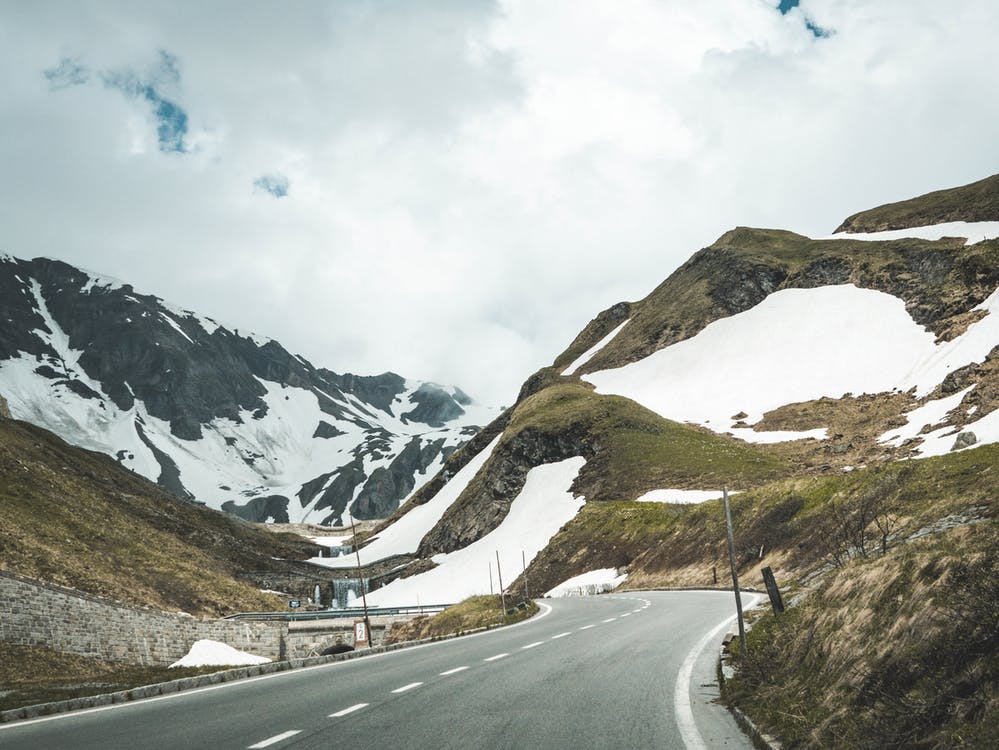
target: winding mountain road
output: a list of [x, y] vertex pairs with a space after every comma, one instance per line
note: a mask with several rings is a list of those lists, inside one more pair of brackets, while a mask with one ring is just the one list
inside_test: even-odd
[[78, 750], [212, 748], [267, 748], [295, 750], [342, 748], [462, 748], [676, 748], [680, 750], [753, 747], [724, 708], [714, 703], [717, 648], [734, 609], [731, 593], [695, 591], [634, 593], [546, 601], [539, 616], [511, 627], [359, 659], [279, 673], [149, 699], [0, 726], [0, 748], [14, 749]]

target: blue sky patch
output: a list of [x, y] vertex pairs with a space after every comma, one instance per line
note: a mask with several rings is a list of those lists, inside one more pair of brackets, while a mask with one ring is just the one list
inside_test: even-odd
[[[832, 35], [830, 31], [819, 26], [810, 19], [805, 16], [805, 26], [811, 32], [815, 38], [826, 38]], [[780, 0], [778, 7], [779, 12], [783, 15], [785, 15], [795, 8], [799, 6], [801, 0]]]
[[290, 183], [287, 177], [278, 173], [273, 173], [268, 175], [264, 175], [256, 179], [253, 184], [255, 191], [263, 191], [277, 198], [287, 197]]
[[[180, 105], [162, 95], [157, 87], [175, 85], [180, 83], [180, 71], [178, 57], [164, 50], [158, 50], [158, 63], [151, 72], [147, 81], [132, 70], [114, 71], [101, 71], [97, 74], [105, 87], [119, 91], [128, 98], [147, 102], [156, 121], [157, 137], [160, 151], [168, 153], [186, 153], [190, 151], [186, 142], [188, 131], [188, 115]], [[88, 83], [91, 78], [91, 71], [75, 58], [62, 58], [59, 64], [42, 72], [53, 91]]]

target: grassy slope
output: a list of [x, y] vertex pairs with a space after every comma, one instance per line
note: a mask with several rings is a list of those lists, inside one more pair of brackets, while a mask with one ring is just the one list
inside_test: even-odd
[[502, 604], [500, 595], [483, 595], [471, 597], [446, 609], [433, 617], [421, 616], [409, 621], [394, 623], [387, 639], [387, 643], [392, 643], [438, 637], [478, 629], [510, 624], [526, 619], [536, 613], [539, 608], [533, 601], [522, 602], [508, 595], [506, 599], [508, 610], [505, 615], [502, 611]]
[[915, 198], [885, 205], [855, 214], [847, 218], [836, 231], [841, 232], [872, 232], [921, 226], [956, 221], [999, 221], [999, 174], [961, 187], [932, 192]]
[[[862, 506], [891, 513], [898, 517], [893, 532], [908, 535], [949, 515], [975, 508], [991, 518], [999, 489], [999, 445], [990, 445], [941, 457], [892, 464], [849, 473], [775, 481], [732, 498], [739, 567], [749, 585], [761, 585], [758, 568], [768, 565], [789, 581], [821, 565], [836, 553], [840, 540], [836, 533], [845, 518]], [[557, 534], [529, 568], [529, 578], [543, 591], [585, 569], [629, 566], [628, 587], [713, 585], [712, 567], [716, 567], [723, 584], [727, 563], [723, 512], [720, 500], [686, 506], [628, 502], [589, 503]], [[879, 541], [868, 531], [867, 544], [873, 548]], [[765, 556], [758, 558], [761, 545]]]
[[108, 457], [70, 446], [53, 434], [23, 422], [0, 420], [0, 565], [4, 570], [130, 603], [200, 615], [224, 614], [237, 611], [283, 608], [280, 598], [260, 593], [257, 587], [236, 578], [241, 572], [253, 570], [284, 570], [281, 563], [271, 558], [304, 559], [308, 546], [292, 535], [274, 535], [230, 516], [179, 500], [122, 467]]

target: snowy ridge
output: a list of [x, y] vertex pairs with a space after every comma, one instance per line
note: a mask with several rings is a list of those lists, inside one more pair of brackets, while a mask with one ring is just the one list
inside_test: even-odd
[[966, 239], [966, 245], [975, 244], [982, 241], [999, 237], [999, 222], [968, 222], [958, 221], [910, 228], [869, 233], [851, 233], [845, 232], [819, 237], [814, 239], [827, 240], [856, 239], [866, 241], [883, 241], [910, 238], [915, 238], [935, 241], [947, 237], [962, 237]]
[[560, 374], [563, 376], [568, 376], [572, 375], [612, 341], [629, 321], [625, 320], [597, 343], [574, 361]]

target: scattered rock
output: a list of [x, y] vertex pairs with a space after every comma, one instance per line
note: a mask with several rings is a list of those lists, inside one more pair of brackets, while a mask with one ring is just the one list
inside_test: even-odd
[[978, 442], [975, 434], [969, 430], [958, 434], [954, 444], [951, 449], [951, 451], [958, 450], [969, 447], [976, 444]]
[[8, 405], [5, 399], [0, 395], [0, 418], [6, 418], [8, 419], [12, 418]]

